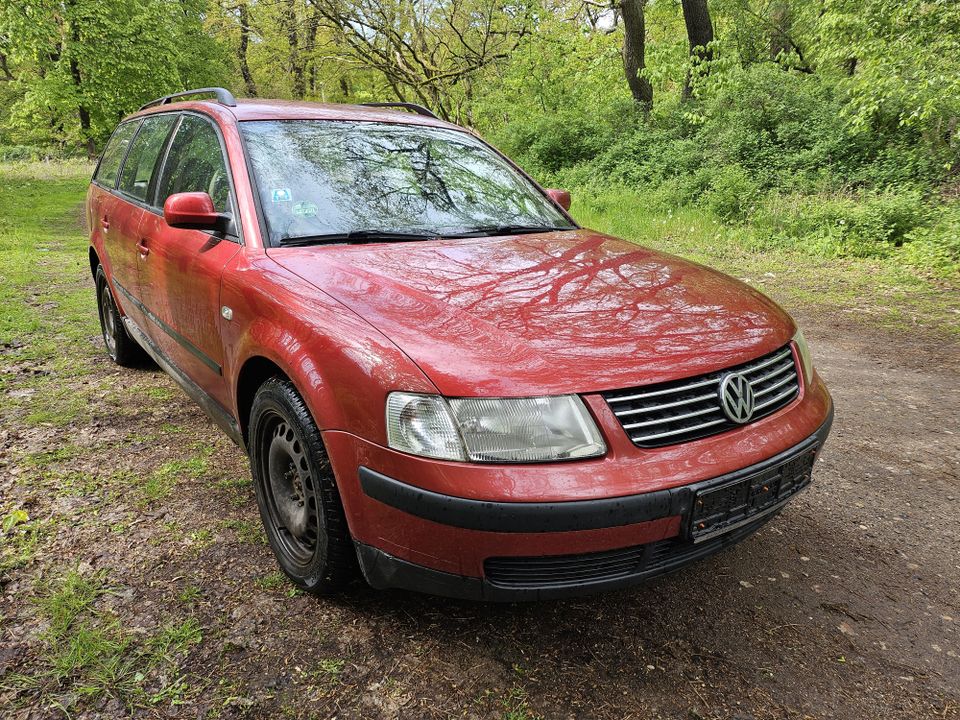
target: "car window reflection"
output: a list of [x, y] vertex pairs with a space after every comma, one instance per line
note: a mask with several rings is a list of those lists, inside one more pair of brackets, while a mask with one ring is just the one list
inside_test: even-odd
[[395, 232], [455, 232], [505, 224], [570, 228], [571, 224], [536, 188], [487, 147], [467, 133], [435, 128], [362, 122], [324, 121], [259, 121], [241, 123], [255, 174], [262, 206], [272, 241], [373, 229]]

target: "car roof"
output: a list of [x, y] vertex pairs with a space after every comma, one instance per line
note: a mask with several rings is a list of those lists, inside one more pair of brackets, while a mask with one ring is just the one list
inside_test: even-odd
[[212, 100], [192, 100], [155, 105], [132, 114], [130, 118], [138, 117], [159, 112], [167, 112], [177, 110], [197, 110], [220, 117], [231, 115], [238, 121], [265, 120], [348, 120], [451, 128], [463, 131], [463, 127], [438, 119], [404, 110], [357, 105], [258, 99], [236, 99], [236, 106], [227, 106]]

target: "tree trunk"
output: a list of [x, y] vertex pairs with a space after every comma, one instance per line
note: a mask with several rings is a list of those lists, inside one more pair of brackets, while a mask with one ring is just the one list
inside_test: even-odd
[[300, 56], [298, 32], [298, 23], [296, 15], [295, 0], [287, 0], [280, 12], [280, 21], [283, 32], [287, 35], [290, 67], [292, 78], [292, 93], [294, 98], [302, 100], [305, 96], [306, 92], [304, 66]]
[[249, 41], [249, 12], [247, 2], [241, 1], [239, 5], [240, 38], [239, 45], [239, 60], [241, 73], [245, 86], [246, 92], [249, 97], [256, 97], [258, 93], [248, 62], [247, 52]]
[[[708, 7], [707, 0], [681, 0], [682, 7], [689, 44], [691, 57], [696, 58], [700, 62], [706, 62], [712, 59], [712, 53], [708, 46], [714, 39], [713, 27]], [[691, 73], [688, 69], [681, 98], [686, 101], [692, 94]]]
[[0, 52], [0, 72], [2, 72], [2, 77], [0, 77], [0, 81], [12, 81], [16, 79], [9, 68], [7, 56]]
[[770, 11], [770, 20], [772, 28], [770, 39], [770, 59], [775, 62], [781, 55], [791, 52], [793, 44], [789, 37], [792, 29], [792, 15], [790, 6], [783, 2], [777, 2]]
[[623, 66], [627, 82], [634, 100], [647, 112], [652, 108], [653, 100], [653, 89], [649, 79], [640, 75], [641, 71], [645, 68], [645, 25], [644, 10], [645, 0], [622, 0], [620, 10], [624, 26], [624, 36], [622, 52]]
[[[79, 65], [75, 57], [71, 51], [69, 61], [70, 75], [78, 97], [77, 107], [81, 133], [88, 155], [91, 159], [96, 157], [96, 149], [94, 139], [91, 133], [91, 118], [89, 110], [83, 100], [83, 81]], [[72, 24], [70, 36], [72, 45], [77, 46], [81, 42], [76, 24]]]

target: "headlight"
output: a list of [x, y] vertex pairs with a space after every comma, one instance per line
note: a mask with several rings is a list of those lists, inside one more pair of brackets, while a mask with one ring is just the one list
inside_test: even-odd
[[387, 403], [388, 444], [394, 449], [429, 457], [480, 462], [540, 462], [593, 457], [605, 454], [606, 447], [596, 426], [580, 398], [574, 395], [526, 398], [474, 398], [446, 399], [436, 396], [396, 392], [389, 395]]
[[809, 385], [812, 380], [813, 366], [810, 350], [808, 345], [801, 330], [798, 329], [792, 340], [796, 345], [801, 362], [805, 384]]

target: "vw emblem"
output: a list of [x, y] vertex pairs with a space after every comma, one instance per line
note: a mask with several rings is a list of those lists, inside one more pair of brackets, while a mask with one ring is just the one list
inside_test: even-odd
[[725, 415], [732, 421], [739, 424], [743, 424], [749, 421], [754, 411], [754, 396], [751, 384], [743, 375], [736, 373], [730, 373], [722, 378], [719, 388], [719, 398]]

